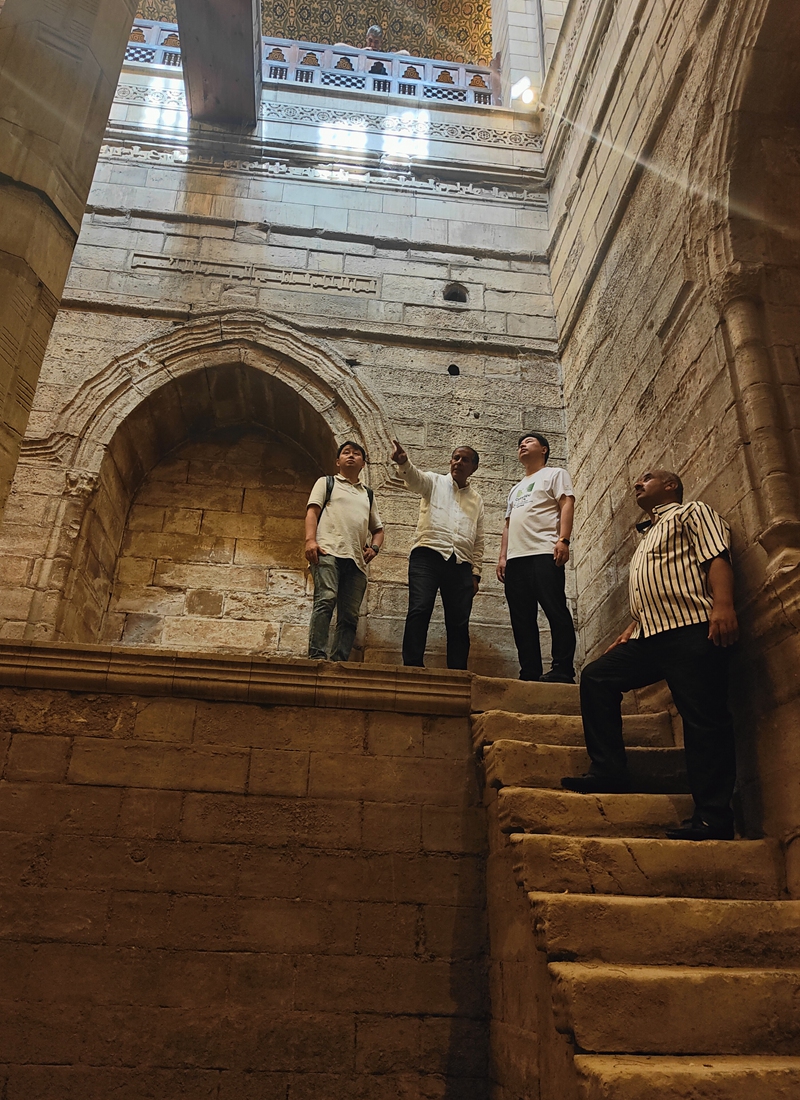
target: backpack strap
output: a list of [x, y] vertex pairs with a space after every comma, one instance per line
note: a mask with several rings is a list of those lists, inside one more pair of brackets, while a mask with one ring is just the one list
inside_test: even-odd
[[325, 500], [320, 511], [320, 518], [331, 498], [334, 485], [334, 475], [326, 475], [326, 489]]
[[[334, 475], [326, 475], [326, 491], [325, 500], [320, 513], [320, 517], [325, 508], [330, 501], [335, 482]], [[372, 509], [374, 498], [374, 490], [365, 486], [368, 497], [370, 512]]]

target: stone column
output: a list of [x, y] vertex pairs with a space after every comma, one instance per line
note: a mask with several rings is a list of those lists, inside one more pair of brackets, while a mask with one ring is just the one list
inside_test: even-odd
[[64, 287], [138, 0], [6, 0], [0, 11], [0, 514], [5, 503], [31, 407], [48, 338]]

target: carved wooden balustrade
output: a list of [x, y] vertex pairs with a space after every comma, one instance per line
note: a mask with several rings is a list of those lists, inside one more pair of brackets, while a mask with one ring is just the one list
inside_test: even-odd
[[[332, 45], [263, 37], [263, 75], [265, 81], [307, 85], [323, 88], [344, 88], [381, 96], [389, 95], [430, 102], [453, 102], [484, 106], [493, 106], [492, 73], [488, 68], [415, 57], [405, 53], [390, 53], [356, 48], [342, 44]], [[177, 68], [181, 65], [180, 45], [177, 25], [136, 19], [126, 54], [126, 62]]]

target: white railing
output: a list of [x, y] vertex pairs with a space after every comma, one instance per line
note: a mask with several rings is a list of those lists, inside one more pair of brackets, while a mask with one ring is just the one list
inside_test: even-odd
[[125, 55], [125, 61], [151, 65], [162, 65], [173, 68], [181, 68], [181, 57], [178, 30], [177, 25], [137, 19], [133, 25]]
[[[490, 107], [494, 102], [491, 70], [480, 66], [459, 64], [416, 57], [403, 53], [387, 53], [338, 44], [332, 45], [263, 37], [263, 77], [265, 81], [318, 87], [351, 89], [379, 96], [393, 95], [431, 101], [457, 102]], [[180, 46], [177, 25], [137, 19], [134, 24], [125, 57], [128, 62], [177, 68], [181, 66]]]
[[386, 53], [340, 45], [334, 46], [264, 37], [264, 80], [355, 89], [374, 94], [404, 96], [424, 99], [485, 105], [491, 105], [493, 101], [490, 70], [474, 65], [463, 65], [415, 57], [408, 54]]

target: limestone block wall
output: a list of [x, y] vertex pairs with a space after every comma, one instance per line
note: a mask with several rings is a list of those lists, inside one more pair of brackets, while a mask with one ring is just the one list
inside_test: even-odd
[[0, 1080], [10, 1096], [80, 1095], [88, 1100], [104, 1100], [111, 1094], [241, 1097], [324, 1097], [449, 1096], [486, 1100], [487, 1000], [485, 980], [484, 825], [471, 758], [468, 719], [311, 707], [269, 706], [58, 691], [0, 690], [0, 833], [3, 918], [0, 930], [5, 1025], [0, 1034]]
[[[241, 361], [289, 388], [314, 422], [311, 437], [326, 441], [313, 457], [319, 473], [330, 471], [333, 443], [353, 436], [368, 446], [368, 481], [376, 491], [387, 528], [386, 546], [374, 565], [355, 657], [374, 662], [398, 660], [405, 607], [405, 577], [418, 506], [387, 463], [393, 435], [402, 440], [418, 466], [444, 471], [453, 448], [467, 442], [482, 454], [476, 482], [488, 506], [487, 569], [476, 605], [472, 668], [515, 675], [517, 666], [501, 587], [493, 576], [507, 492], [518, 476], [515, 441], [523, 427], [545, 431], [552, 440], [554, 461], [566, 461], [563, 403], [546, 253], [548, 218], [541, 177], [541, 141], [530, 121], [503, 110], [446, 105], [423, 111], [368, 97], [283, 89], [266, 91], [255, 139], [188, 131], [181, 80], [133, 69], [122, 75], [61, 312], [55, 326], [1, 540], [9, 559], [0, 635], [97, 640], [105, 614], [109, 638], [126, 629], [108, 601], [129, 507], [152, 467], [200, 432], [189, 383], [167, 400], [168, 386], [186, 371], [206, 370], [209, 380]], [[257, 602], [266, 617], [249, 619], [238, 640], [302, 654], [302, 623], [269, 617], [281, 601], [308, 603], [283, 561]], [[143, 430], [148, 441], [126, 475], [123, 513], [103, 526], [103, 552], [91, 544], [109, 475], [102, 464], [126, 434], [134, 447]], [[214, 647], [222, 638], [216, 615], [186, 611], [193, 582], [169, 595], [197, 623], [180, 628], [171, 614], [170, 643]], [[309, 433], [295, 417], [291, 425], [264, 423], [310, 453]], [[432, 626], [431, 663], [445, 662], [441, 618]], [[165, 410], [177, 402], [185, 429], [170, 428]], [[192, 607], [217, 607], [192, 597]], [[218, 387], [211, 406], [225, 403]], [[135, 411], [147, 399], [147, 415]]]
[[[773, 484], [797, 485], [797, 456], [789, 442], [796, 419], [797, 361], [787, 349], [796, 344], [797, 310], [791, 289], [795, 276], [796, 189], [766, 183], [798, 140], [785, 108], [796, 96], [796, 75], [785, 51], [798, 30], [792, 5], [723, 3], [712, 8], [699, 2], [679, 5], [589, 4], [572, 6], [545, 92], [551, 107], [544, 150], [552, 176], [552, 282], [562, 344], [570, 457], [578, 491], [575, 556], [581, 631], [586, 654], [597, 654], [627, 620], [626, 570], [636, 542], [632, 480], [649, 465], [677, 469], [685, 482], [687, 498], [701, 497], [731, 522], [743, 641], [735, 669], [743, 821], [749, 829], [792, 833], [799, 817], [795, 797], [784, 778], [798, 767], [790, 730], [796, 722], [797, 678], [785, 676], [785, 659], [797, 640], [796, 567], [788, 547], [796, 542], [796, 506], [788, 489], [778, 503]], [[755, 88], [748, 92], [744, 78], [758, 34], [773, 41], [756, 49]], [[745, 360], [759, 363], [757, 414], [746, 391], [755, 382]], [[786, 577], [787, 591], [776, 597], [769, 575]], [[782, 137], [773, 150], [765, 136], [778, 123]], [[768, 85], [760, 118], [752, 103]]]
[[102, 631], [102, 641], [187, 647], [237, 648], [261, 654], [302, 652], [306, 640], [312, 590], [307, 583], [303, 552], [305, 503], [318, 472], [305, 452], [265, 433], [241, 428], [218, 431], [176, 449], [149, 472], [131, 504], [117, 561], [113, 587]]

